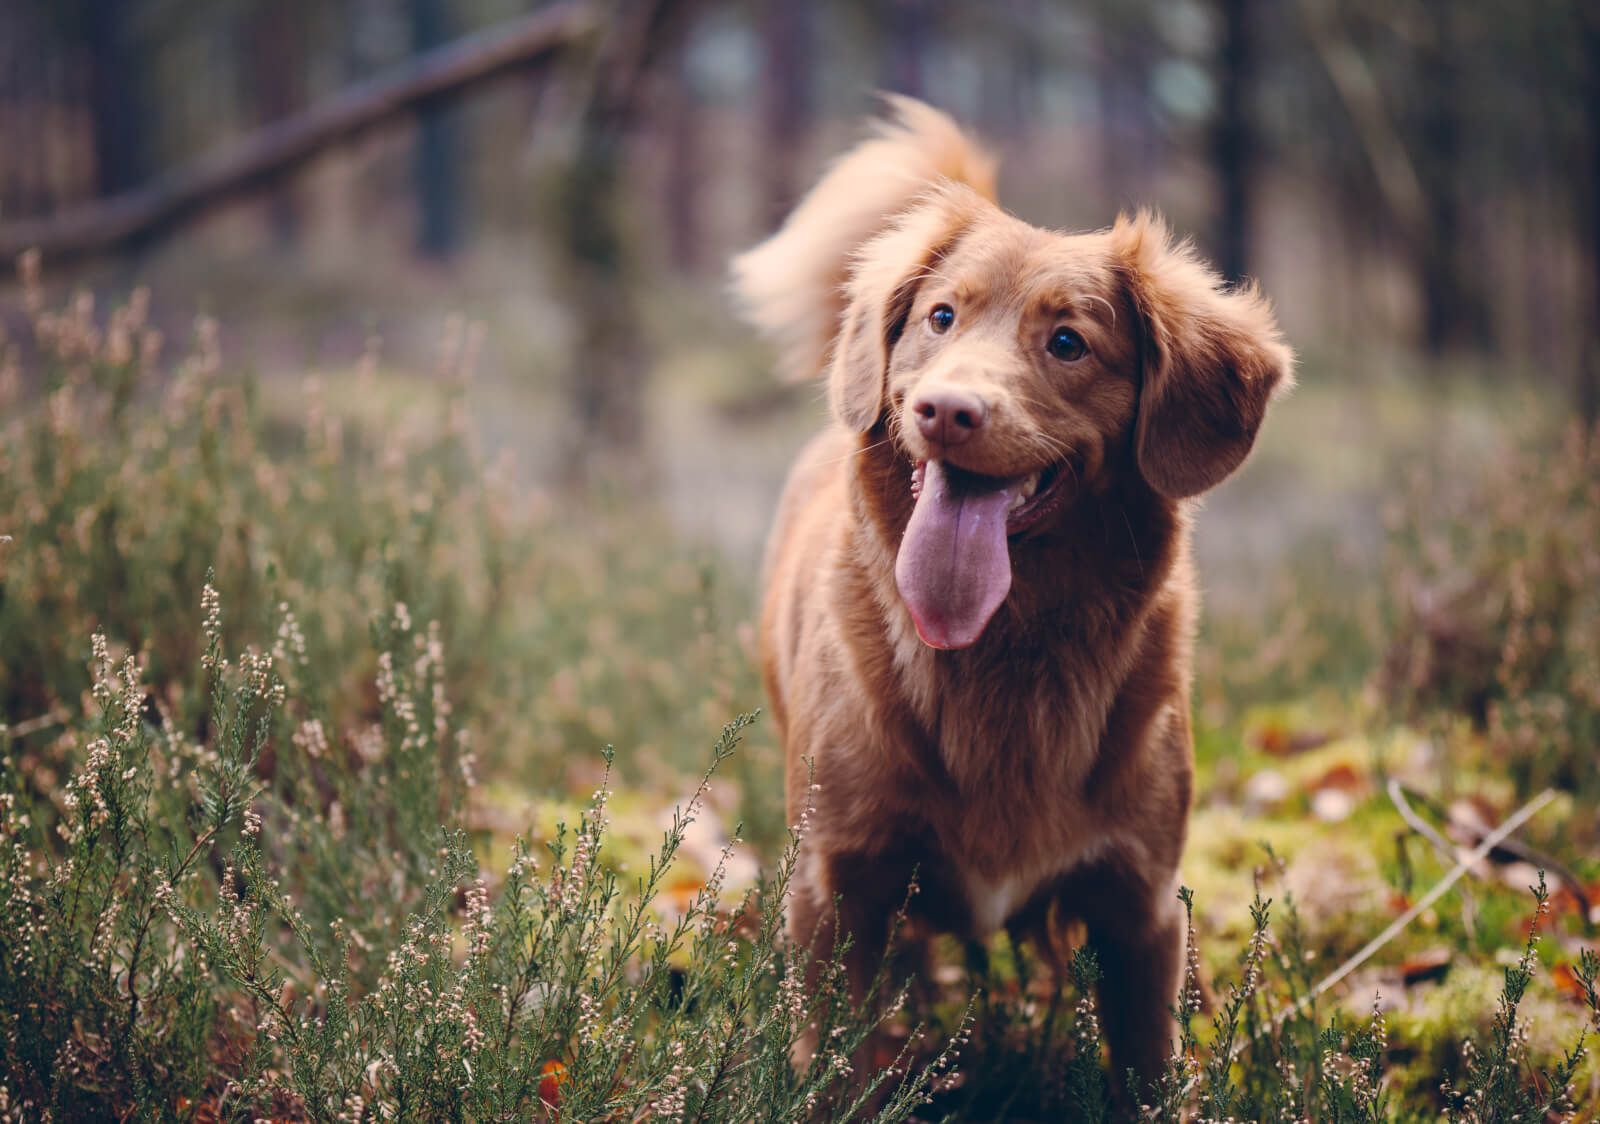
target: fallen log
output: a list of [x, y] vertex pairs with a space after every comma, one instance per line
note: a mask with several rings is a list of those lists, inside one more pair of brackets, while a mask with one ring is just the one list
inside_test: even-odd
[[425, 105], [446, 101], [487, 80], [515, 70], [546, 65], [596, 29], [595, 11], [583, 0], [561, 0], [527, 16], [478, 32], [424, 53], [386, 73], [356, 84], [298, 113], [262, 127], [231, 146], [159, 176], [147, 186], [123, 194], [77, 206], [50, 217], [0, 225], [0, 261], [8, 261], [27, 249], [38, 249], [51, 262], [101, 255], [133, 242], [147, 240], [236, 197], [261, 188], [293, 172], [329, 148], [349, 142]]

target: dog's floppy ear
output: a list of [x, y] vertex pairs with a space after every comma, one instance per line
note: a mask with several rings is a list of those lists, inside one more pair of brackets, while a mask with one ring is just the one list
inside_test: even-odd
[[1139, 470], [1151, 487], [1171, 500], [1194, 496], [1218, 484], [1240, 465], [1249, 453], [1272, 395], [1292, 385], [1293, 352], [1282, 340], [1271, 306], [1253, 285], [1229, 289], [1186, 243], [1174, 244], [1165, 223], [1146, 211], [1131, 218], [1120, 216], [1111, 231], [1111, 243], [1141, 325], [1142, 382], [1135, 435], [1135, 453]]
[[975, 191], [958, 184], [946, 183], [932, 189], [857, 252], [846, 288], [847, 304], [833, 348], [827, 391], [834, 415], [855, 433], [866, 433], [876, 425], [886, 409], [888, 367], [893, 348], [904, 331], [909, 313], [923, 279], [948, 255], [987, 203]]

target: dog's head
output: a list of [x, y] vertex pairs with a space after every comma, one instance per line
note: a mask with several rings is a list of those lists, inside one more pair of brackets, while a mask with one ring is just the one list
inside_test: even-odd
[[1280, 338], [1269, 304], [1252, 288], [1229, 289], [1150, 214], [1121, 219], [1108, 231], [1073, 236], [1045, 231], [1018, 221], [972, 190], [949, 182], [933, 189], [858, 252], [829, 375], [829, 397], [838, 419], [861, 434], [886, 426], [890, 438], [915, 467], [909, 486], [916, 499], [897, 557], [896, 582], [925, 642], [958, 649], [975, 642], [1010, 589], [1012, 550], [1024, 550], [1081, 495], [1106, 488], [1116, 473], [1135, 473], [1152, 494], [1173, 502], [1197, 495], [1229, 476], [1250, 451], [1271, 395], [1291, 379], [1292, 353]]

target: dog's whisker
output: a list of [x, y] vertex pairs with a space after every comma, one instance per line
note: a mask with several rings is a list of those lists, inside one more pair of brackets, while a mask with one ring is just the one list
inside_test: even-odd
[[1070, 455], [1062, 461], [1072, 478], [1074, 489], [1081, 489], [1081, 479]]
[[1064, 441], [1042, 433], [1037, 433], [1032, 436], [1033, 443], [1051, 456], [1052, 460], [1061, 460], [1069, 462], [1074, 453], [1072, 447]]
[[1031, 434], [1031, 439], [1038, 444], [1066, 448], [1066, 442], [1062, 439], [1043, 431], [1036, 431]]
[[1020, 404], [1038, 413], [1048, 413], [1048, 408], [1045, 403], [1021, 390], [1014, 390], [1010, 392]]
[[825, 467], [835, 465], [893, 443], [893, 436], [850, 451], [840, 456], [819, 463], [817, 467]]

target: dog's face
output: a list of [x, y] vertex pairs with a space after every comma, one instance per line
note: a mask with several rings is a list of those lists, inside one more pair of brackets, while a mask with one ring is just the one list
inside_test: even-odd
[[886, 421], [891, 438], [915, 467], [908, 485], [915, 500], [897, 558], [897, 585], [924, 641], [938, 648], [961, 648], [974, 643], [1010, 589], [1010, 552], [1050, 525], [1086, 490], [1104, 489], [1114, 472], [1136, 472], [1154, 493], [1174, 501], [1198, 494], [1226, 477], [1247, 456], [1272, 392], [1288, 378], [1292, 355], [1279, 337], [1269, 307], [1251, 290], [1227, 291], [1186, 247], [1174, 247], [1161, 224], [1143, 215], [1095, 234], [1063, 235], [1027, 226], [968, 190], [946, 186], [928, 197], [863, 249], [850, 283], [850, 300], [833, 360], [829, 393], [840, 420], [863, 433]]
[[898, 441], [916, 463], [941, 462], [946, 468], [1001, 480], [1022, 480], [1009, 499], [1012, 534], [1038, 526], [1071, 484], [1097, 479], [1110, 443], [1124, 440], [1134, 421], [1138, 386], [1138, 344], [1132, 307], [1100, 235], [1062, 236], [1038, 230], [996, 212], [977, 221], [922, 277], [907, 312], [907, 322], [889, 354], [887, 404]]

